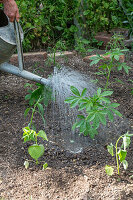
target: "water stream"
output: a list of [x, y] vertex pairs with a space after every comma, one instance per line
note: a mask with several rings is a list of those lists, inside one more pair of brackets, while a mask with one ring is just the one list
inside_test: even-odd
[[98, 136], [96, 136], [94, 140], [79, 134], [78, 130], [74, 131], [72, 131], [72, 126], [76, 120], [76, 115], [77, 117], [78, 112], [77, 108], [72, 108], [71, 109], [69, 104], [64, 103], [64, 100], [72, 95], [72, 93], [70, 89], [70, 86], [75, 86], [80, 92], [85, 88], [87, 88], [87, 96], [93, 96], [94, 93], [96, 93], [97, 87], [94, 83], [92, 79], [87, 75], [82, 74], [79, 72], [68, 67], [63, 67], [60, 69], [55, 68], [54, 71], [52, 78], [53, 96], [54, 100], [51, 104], [51, 107], [49, 108], [49, 112], [51, 108], [51, 129], [50, 137], [51, 135], [51, 140], [56, 141], [60, 146], [66, 150], [70, 151], [72, 153], [78, 153], [80, 152], [89, 145], [102, 145], [107, 143], [107, 142], [115, 140], [115, 138], [124, 131], [126, 126], [127, 128], [128, 126], [127, 120], [116, 117], [113, 123], [108, 122], [106, 127], [105, 127], [101, 125], [99, 129], [99, 133]]

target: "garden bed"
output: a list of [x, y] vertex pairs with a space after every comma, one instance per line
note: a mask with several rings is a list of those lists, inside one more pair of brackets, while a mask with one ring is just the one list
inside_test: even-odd
[[[27, 145], [22, 142], [22, 128], [27, 125], [27, 118], [24, 118], [24, 111], [27, 107], [27, 103], [24, 98], [27, 93], [27, 89], [23, 87], [28, 81], [9, 74], [0, 72], [0, 136], [1, 140], [0, 145], [0, 190], [1, 194], [0, 198], [4, 200], [17, 200], [21, 199], [28, 200], [49, 200], [53, 199], [68, 200], [114, 200], [118, 199], [123, 200], [133, 200], [133, 179], [131, 177], [133, 169], [133, 142], [132, 142], [128, 151], [127, 160], [129, 163], [128, 171], [124, 171], [121, 167], [121, 173], [120, 177], [116, 174], [109, 178], [105, 172], [105, 165], [108, 164], [113, 165], [116, 163], [108, 153], [105, 144], [98, 149], [95, 145], [86, 147], [81, 153], [75, 154], [65, 150], [59, 143], [53, 142], [47, 142], [45, 148], [45, 153], [43, 158], [48, 164], [48, 168], [43, 172], [41, 165], [31, 165], [29, 169], [25, 169], [23, 164], [25, 159], [29, 157], [27, 150]], [[113, 89], [114, 92], [112, 98], [114, 102], [120, 103], [118, 109], [124, 117], [125, 121], [128, 125], [122, 127], [122, 133], [124, 134], [128, 129], [131, 130], [133, 126], [133, 113], [132, 109], [133, 105], [133, 99], [131, 93], [131, 88], [133, 88], [131, 81], [133, 76], [133, 70], [130, 70], [129, 76], [123, 71], [118, 72], [114, 70], [111, 75], [109, 88]], [[94, 73], [99, 71], [96, 66], [89, 66], [80, 56], [74, 55], [66, 59], [58, 57], [57, 62], [70, 67], [93, 78], [94, 80], [98, 80], [97, 84], [101, 87], [105, 84], [106, 80], [104, 76], [99, 76]], [[53, 71], [53, 67], [46, 65], [46, 60], [36, 58], [31, 60], [29, 56], [25, 63], [26, 70], [33, 71], [47, 78]], [[48, 122], [45, 130], [49, 138], [50, 134], [52, 119], [48, 118]], [[133, 54], [131, 53], [127, 55], [126, 62], [132, 68]], [[35, 120], [38, 124], [38, 130], [42, 129], [43, 123], [38, 115]], [[16, 64], [15, 60], [13, 64]]]

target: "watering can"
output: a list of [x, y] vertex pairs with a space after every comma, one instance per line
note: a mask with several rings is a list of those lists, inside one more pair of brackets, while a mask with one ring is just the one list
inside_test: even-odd
[[[24, 63], [22, 46], [23, 34], [23, 32], [21, 28], [19, 23], [15, 21], [14, 23], [9, 22], [9, 21], [8, 17], [4, 14], [3, 10], [0, 9], [0, 70], [6, 72], [10, 73], [23, 78], [30, 80], [46, 85], [50, 85], [50, 80], [48, 80], [30, 72], [24, 70]], [[17, 48], [18, 55], [18, 59], [19, 67], [17, 67], [8, 63], [8, 62], [10, 58], [13, 54], [16, 49]]]

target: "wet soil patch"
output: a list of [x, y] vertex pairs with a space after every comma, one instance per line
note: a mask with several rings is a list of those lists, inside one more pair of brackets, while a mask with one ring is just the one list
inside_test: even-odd
[[[27, 93], [27, 89], [23, 87], [27, 82], [31, 83], [31, 82], [15, 76], [6, 73], [0, 72], [0, 196], [1, 199], [17, 200], [22, 199], [27, 200], [31, 199], [36, 200], [49, 200], [53, 199], [68, 200], [114, 200], [118, 199], [123, 200], [133, 200], [133, 179], [130, 178], [133, 170], [133, 140], [128, 151], [127, 161], [130, 163], [127, 171], [124, 171], [121, 167], [121, 174], [120, 179], [116, 173], [113, 177], [108, 177], [105, 172], [104, 168], [106, 164], [113, 165], [116, 163], [107, 152], [105, 143], [99, 146], [91, 145], [85, 148], [81, 153], [75, 154], [65, 150], [60, 143], [56, 140], [45, 143], [45, 153], [42, 159], [48, 163], [48, 169], [42, 172], [42, 166], [31, 164], [28, 170], [25, 169], [23, 165], [25, 159], [31, 159], [27, 153], [27, 148], [29, 144], [23, 144], [22, 135], [22, 128], [27, 125], [29, 118], [24, 119], [24, 111], [28, 105], [24, 98]], [[120, 104], [118, 110], [124, 115], [124, 124], [121, 128], [121, 132], [123, 133], [129, 129], [131, 131], [133, 124], [133, 113], [132, 109], [133, 105], [133, 99], [131, 93], [132, 83], [133, 71], [132, 69], [128, 75], [123, 71], [119, 72], [113, 71], [110, 78], [110, 84], [109, 88], [113, 89], [112, 101]], [[104, 86], [106, 80], [104, 76], [99, 76], [94, 73], [98, 71], [96, 66], [89, 67], [89, 64], [83, 61], [82, 57], [76, 55], [70, 58], [58, 58], [57, 62], [66, 66], [68, 66], [85, 74], [88, 74], [92, 79], [97, 80], [100, 87]], [[42, 60], [33, 60], [28, 59], [25, 64], [25, 69], [38, 74], [46, 78], [54, 71], [52, 65], [46, 65], [47, 62]], [[47, 111], [48, 120], [45, 129], [41, 119], [37, 114], [34, 118], [38, 125], [37, 130], [44, 129], [50, 138], [52, 118], [50, 118], [49, 108], [48, 106]], [[131, 52], [127, 57], [126, 61], [128, 65], [132, 67], [133, 55]], [[57, 124], [56, 130], [61, 131]]]

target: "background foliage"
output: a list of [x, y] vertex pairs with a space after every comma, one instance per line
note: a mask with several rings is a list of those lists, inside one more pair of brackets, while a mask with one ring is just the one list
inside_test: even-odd
[[[21, 20], [20, 22], [22, 26], [25, 35], [24, 46], [24, 50], [27, 51], [42, 48], [53, 47], [59, 41], [63, 42], [69, 49], [74, 47], [75, 41], [75, 35], [80, 36], [87, 38], [94, 35], [96, 32], [105, 30], [109, 32], [109, 30], [115, 27], [123, 27], [123, 21], [128, 21], [128, 20], [121, 6], [119, 1], [115, 0], [54, 0], [56, 1], [50, 0], [44, 0], [46, 1], [38, 0], [17, 0], [17, 4], [18, 4], [21, 16]], [[126, 8], [131, 14], [130, 0], [122, 0], [124, 7], [126, 4]], [[128, 24], [125, 25], [128, 26]]]

